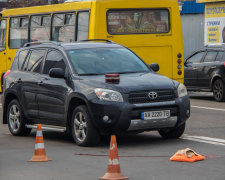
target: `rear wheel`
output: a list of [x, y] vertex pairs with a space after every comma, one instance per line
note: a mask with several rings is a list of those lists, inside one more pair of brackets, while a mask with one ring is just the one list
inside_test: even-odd
[[74, 109], [71, 122], [72, 132], [73, 137], [76, 143], [80, 146], [93, 146], [98, 144], [100, 140], [100, 136], [99, 133], [95, 127], [94, 127], [92, 122], [91, 121], [90, 116], [86, 107], [87, 106], [81, 105]]
[[163, 138], [174, 139], [181, 137], [184, 132], [185, 128], [185, 123], [177, 127], [173, 128], [168, 128], [162, 129], [158, 131], [159, 133]]
[[225, 86], [224, 82], [220, 79], [217, 79], [213, 84], [213, 95], [215, 100], [219, 102], [225, 101]]
[[7, 111], [7, 121], [9, 129], [12, 135], [17, 136], [24, 136], [29, 135], [32, 129], [29, 129], [25, 127], [26, 123], [26, 120], [21, 107], [18, 101], [19, 100], [14, 99], [9, 103]]

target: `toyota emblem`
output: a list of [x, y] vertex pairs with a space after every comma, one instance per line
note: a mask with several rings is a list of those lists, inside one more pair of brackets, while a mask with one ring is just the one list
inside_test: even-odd
[[148, 97], [152, 100], [153, 100], [157, 99], [158, 95], [157, 92], [152, 91], [148, 93]]

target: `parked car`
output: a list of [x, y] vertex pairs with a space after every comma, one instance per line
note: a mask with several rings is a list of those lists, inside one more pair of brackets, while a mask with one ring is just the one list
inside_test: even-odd
[[107, 41], [103, 41], [99, 42], [96, 40], [92, 42], [66, 43], [47, 42], [43, 43], [29, 43], [17, 51], [16, 55], [11, 68], [4, 76], [3, 97], [3, 123], [8, 123], [9, 130], [14, 135], [28, 135], [35, 124], [43, 124], [43, 128], [71, 132], [75, 141], [78, 145], [85, 146], [96, 145], [99, 141], [101, 135], [115, 134], [129, 132], [140, 132], [152, 130], [158, 130], [162, 137], [169, 138], [179, 138], [183, 133], [185, 129], [185, 123], [190, 115], [190, 103], [185, 86], [176, 81], [170, 79], [154, 72], [159, 70], [158, 64], [147, 65], [135, 54], [124, 46]]
[[220, 45], [216, 46], [207, 46], [194, 52], [187, 58], [186, 59], [184, 65], [184, 83], [189, 91], [204, 91], [213, 92], [214, 99], [217, 101], [222, 102], [220, 101], [225, 101], [225, 53], [224, 55], [225, 50], [225, 46], [224, 45]]

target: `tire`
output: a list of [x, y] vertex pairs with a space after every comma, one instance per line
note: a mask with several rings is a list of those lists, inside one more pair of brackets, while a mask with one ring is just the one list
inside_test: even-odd
[[25, 136], [29, 135], [32, 129], [29, 129], [25, 127], [26, 123], [26, 119], [22, 110], [21, 106], [18, 101], [19, 100], [14, 99], [9, 103], [7, 111], [7, 121], [9, 129], [12, 135], [17, 136]]
[[1, 93], [3, 90], [3, 83], [4, 81], [3, 80], [4, 72], [1, 77]]
[[175, 128], [170, 128], [158, 130], [159, 134], [164, 138], [171, 139], [176, 139], [180, 137], [181, 137], [185, 130], [185, 123]]
[[74, 140], [79, 146], [93, 146], [97, 145], [100, 141], [100, 135], [96, 128], [94, 127], [92, 122], [91, 121], [89, 113], [86, 107], [87, 106], [82, 105], [75, 108], [72, 115], [71, 125], [72, 133]]
[[212, 87], [214, 99], [219, 102], [221, 102], [225, 101], [225, 86], [224, 82], [220, 79], [217, 79], [213, 84], [213, 89]]

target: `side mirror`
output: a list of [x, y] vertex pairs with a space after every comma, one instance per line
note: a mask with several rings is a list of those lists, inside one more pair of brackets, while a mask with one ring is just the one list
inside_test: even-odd
[[153, 71], [158, 72], [159, 70], [160, 69], [158, 64], [157, 63], [153, 63], [149, 65], [151, 66], [150, 67]]
[[49, 75], [50, 77], [59, 78], [64, 78], [65, 76], [65, 71], [61, 68], [51, 68], [49, 71]]

